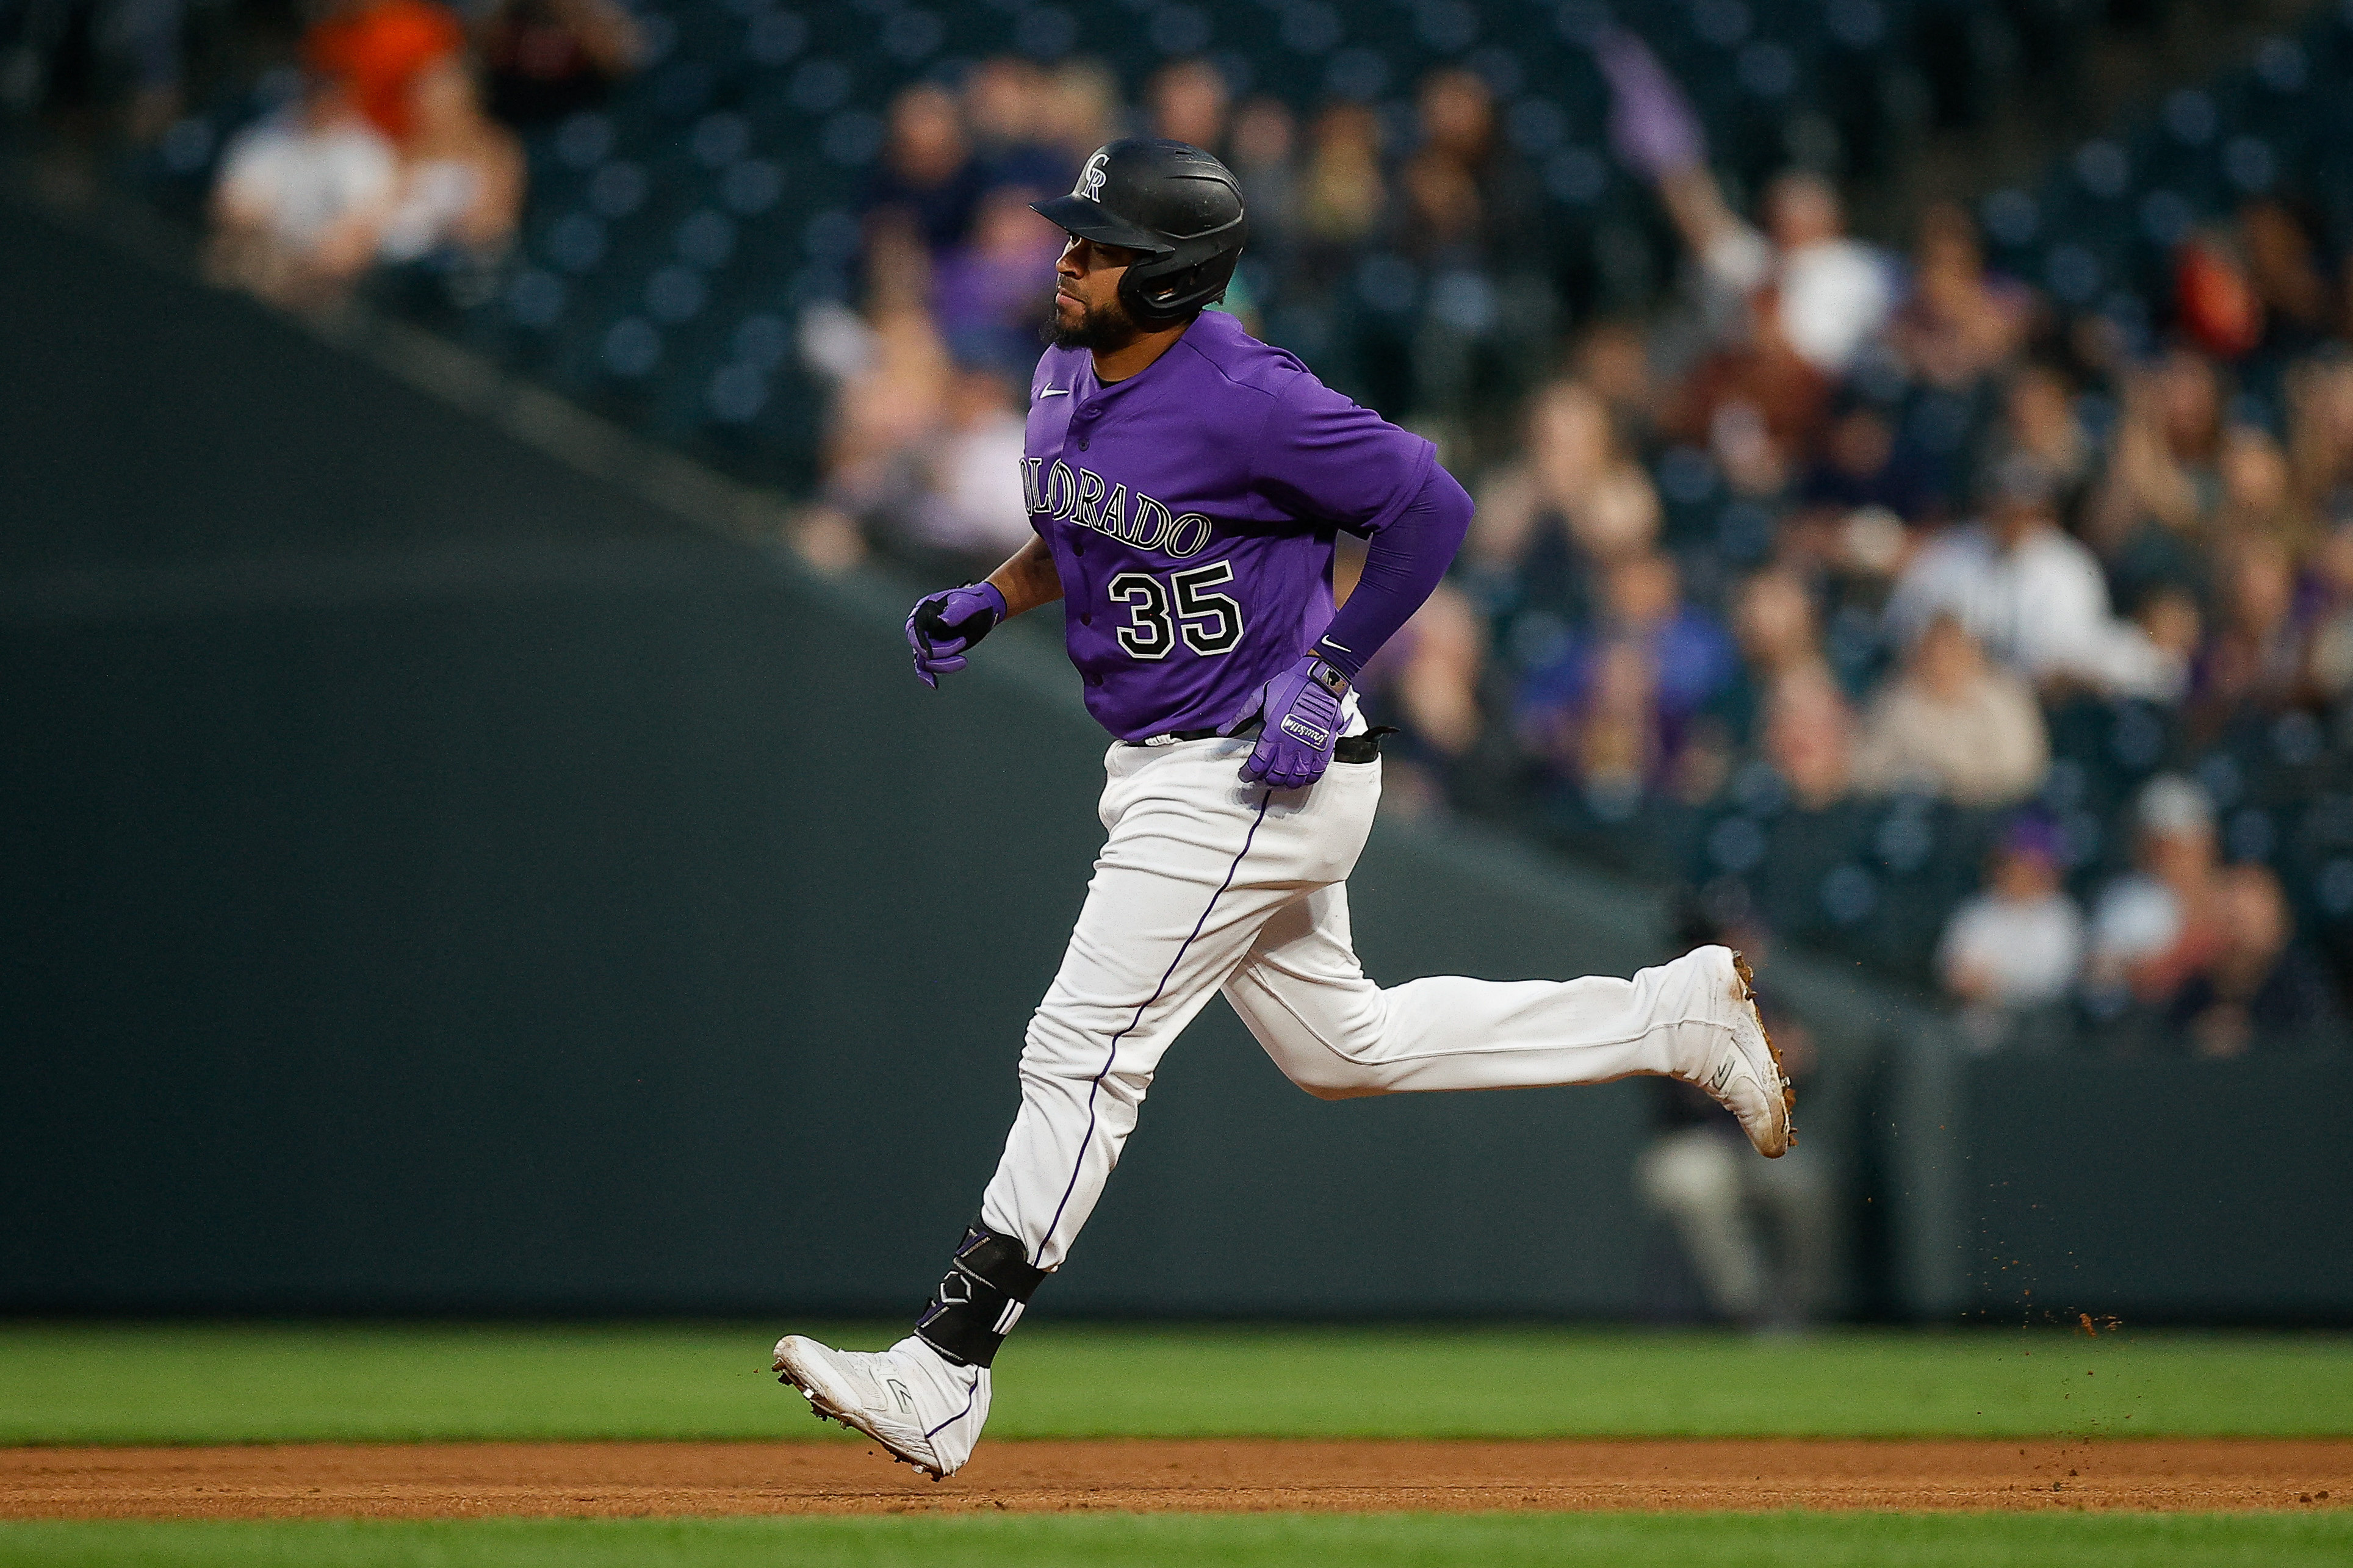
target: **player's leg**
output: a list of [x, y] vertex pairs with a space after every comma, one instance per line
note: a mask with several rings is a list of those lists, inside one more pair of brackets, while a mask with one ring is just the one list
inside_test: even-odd
[[935, 1476], [951, 1473], [968, 1458], [987, 1415], [992, 1357], [1045, 1274], [1060, 1263], [1099, 1198], [1166, 1047], [1251, 948], [1265, 917], [1306, 884], [1344, 876], [1364, 837], [1331, 831], [1332, 811], [1311, 793], [1240, 785], [1235, 772], [1249, 742], [1196, 742], [1165, 749], [1112, 748], [1103, 815], [1109, 835], [1060, 971], [1028, 1030], [1020, 1064], [1022, 1104], [981, 1208], [911, 1336], [881, 1353], [841, 1352], [796, 1335], [778, 1343], [776, 1369], [806, 1393], [819, 1414], [838, 1416]]
[[1446, 975], [1381, 988], [1365, 977], [1351, 942], [1345, 884], [1335, 883], [1298, 898], [1269, 917], [1246, 961], [1224, 987], [1229, 1001], [1278, 1066], [1307, 1091], [1330, 1100], [1394, 1092], [1500, 1089], [1603, 1082], [1637, 1073], [1666, 1074], [1698, 1083], [1731, 1106], [1761, 1151], [1776, 1155], [1787, 1145], [1788, 1110], [1779, 1072], [1731, 952], [1707, 946], [1627, 978], [1589, 976], [1566, 981], [1490, 982]]
[[1338, 792], [1272, 790], [1237, 784], [1233, 770], [1247, 743], [1200, 742], [1155, 752], [1115, 747], [1104, 815], [1110, 833], [1060, 970], [1028, 1029], [1019, 1068], [1024, 1099], [981, 1210], [985, 1226], [1019, 1240], [1033, 1266], [1057, 1268], [1102, 1194], [1166, 1049], [1252, 949], [1266, 920], [1306, 886], [1343, 874], [1359, 851], [1369, 820], [1356, 821]]
[[1671, 1221], [1713, 1310], [1725, 1318], [1742, 1322], [1756, 1321], [1765, 1303], [1765, 1272], [1754, 1219], [1746, 1209], [1743, 1164], [1772, 1169], [1740, 1154], [1739, 1146], [1713, 1126], [1691, 1126], [1662, 1134], [1645, 1149], [1636, 1163], [1636, 1187], [1646, 1203]]

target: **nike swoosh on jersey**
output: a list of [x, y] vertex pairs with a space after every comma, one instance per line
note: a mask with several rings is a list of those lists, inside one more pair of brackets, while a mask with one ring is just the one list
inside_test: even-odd
[[1070, 395], [1070, 388], [1050, 387], [1040, 390], [1036, 395], [1040, 398], [1056, 395]]

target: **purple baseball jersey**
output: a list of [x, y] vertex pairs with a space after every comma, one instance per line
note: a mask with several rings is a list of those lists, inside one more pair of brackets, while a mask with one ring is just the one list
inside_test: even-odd
[[1261, 685], [1305, 655], [1333, 618], [1332, 570], [1337, 530], [1370, 536], [1394, 520], [1418, 495], [1436, 461], [1433, 446], [1324, 386], [1293, 355], [1250, 337], [1229, 313], [1207, 310], [1152, 366], [1121, 383], [1099, 384], [1089, 351], [1050, 349], [1038, 363], [1027, 426], [1022, 478], [1032, 526], [1051, 550], [1064, 594], [1068, 650], [1092, 715], [1122, 740], [1225, 725], [1251, 710]]

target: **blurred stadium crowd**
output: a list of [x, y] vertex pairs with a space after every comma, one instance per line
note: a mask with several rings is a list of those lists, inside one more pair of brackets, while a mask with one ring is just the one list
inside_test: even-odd
[[765, 0], [332, 1], [313, 15], [215, 0], [9, 0], [0, 93], [16, 114], [73, 128], [153, 200], [208, 224], [216, 275], [289, 304], [326, 309], [355, 288], [722, 469], [808, 498], [793, 542], [828, 568], [877, 552], [939, 573], [986, 570], [1027, 535], [1015, 458], [1057, 235], [1026, 208], [1113, 134], [1162, 133], [1218, 150], [1250, 194], [1253, 238], [1228, 307], [1359, 399], [1431, 436], [1481, 504], [1454, 575], [1363, 682], [1404, 738], [1390, 789], [1402, 805], [1497, 819], [1578, 857], [1688, 888], [1695, 921], [1840, 954], [1954, 999], [1981, 1046], [2237, 1051], [2340, 1037], [2353, 966], [2353, 6], [2325, 5], [2239, 66], [2052, 156], [2041, 180], [1917, 210], [1883, 244], [1850, 235], [1841, 196], [1900, 184], [1920, 126], [1967, 117], [1996, 26], [2012, 79], [2060, 92], [2101, 8], [2028, 0], [1705, 0], [1639, 7], [1439, 0], [773, 5]]

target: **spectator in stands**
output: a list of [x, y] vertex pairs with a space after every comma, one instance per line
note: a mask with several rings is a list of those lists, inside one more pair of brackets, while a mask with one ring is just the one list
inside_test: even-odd
[[[2123, 411], [2112, 438], [2106, 472], [2085, 512], [2085, 537], [2112, 562], [2132, 552], [2153, 563], [2170, 563], [2189, 555], [2204, 540], [2208, 519], [2221, 497], [2217, 463], [2221, 445], [2221, 389], [2212, 362], [2186, 348], [2178, 348], [2126, 375]], [[2143, 574], [2163, 570], [2160, 565], [2140, 567]]]
[[1506, 582], [1515, 604], [1543, 610], [1573, 623], [1585, 618], [1587, 584], [1598, 568], [1653, 548], [1660, 528], [1661, 506], [1648, 473], [1621, 447], [1607, 404], [1581, 381], [1559, 380], [1542, 387], [1531, 400], [1525, 418], [1525, 458], [1496, 472], [1481, 487], [1478, 510], [1464, 552], [1465, 563], [1492, 595]]
[[1051, 272], [1063, 236], [1028, 206], [1032, 193], [1011, 186], [994, 189], [981, 199], [968, 238], [940, 257], [934, 269], [934, 306], [936, 323], [957, 360], [994, 367], [1026, 384], [1039, 351], [1039, 331], [1050, 297]]
[[1049, 86], [1044, 73], [1034, 63], [1014, 57], [1000, 56], [981, 61], [967, 74], [963, 93], [963, 108], [986, 182], [992, 187], [1010, 186], [1046, 195], [1069, 187], [1074, 165], [1049, 145]]
[[1046, 146], [1060, 157], [1062, 166], [1073, 175], [1092, 152], [1120, 134], [1121, 105], [1118, 79], [1100, 62], [1076, 58], [1064, 61], [1051, 71], [1044, 99], [1043, 132]]
[[1609, 568], [1601, 613], [1591, 631], [1571, 640], [1562, 656], [1531, 671], [1523, 683], [1517, 703], [1523, 732], [1562, 776], [1623, 796], [1671, 784], [1695, 720], [1730, 680], [1736, 661], [1730, 640], [1710, 616], [1681, 600], [1678, 573], [1672, 558], [1652, 552], [1625, 556]]
[[1887, 606], [1886, 625], [1900, 643], [1909, 644], [1938, 612], [1949, 613], [1997, 658], [2033, 681], [2079, 683], [2103, 692], [2171, 700], [2179, 693], [2185, 672], [2138, 627], [2112, 616], [2100, 564], [2084, 546], [2057, 528], [2051, 479], [2035, 460], [2021, 454], [2002, 460], [1990, 479], [1982, 521], [1947, 531], [1923, 548], [1903, 573]]
[[[1671, 1223], [1713, 1314], [1751, 1329], [1784, 1331], [1802, 1328], [1830, 1305], [1835, 1223], [1832, 1188], [1817, 1143], [1808, 1142], [1772, 1163], [1744, 1158], [1739, 1131], [1706, 1096], [1691, 1085], [1662, 1078], [1652, 1082], [1654, 1136], [1636, 1161], [1635, 1185], [1646, 1204]], [[1802, 1087], [1811, 1079], [1816, 1057], [1811, 1033], [1784, 1007], [1768, 986], [1760, 986], [1758, 1005], [1791, 1079]], [[1767, 933], [1753, 925], [1728, 926], [1709, 917], [1695, 902], [1687, 907], [1677, 937], [1682, 944], [1736, 943], [1761, 971], [1767, 950]]]
[[1765, 756], [1788, 789], [1793, 804], [1805, 812], [1821, 812], [1849, 798], [1852, 784], [1852, 716], [1844, 697], [1825, 666], [1818, 665], [1796, 667], [1773, 682], [1767, 694], [1763, 742]]
[[1949, 919], [1936, 952], [1936, 967], [1946, 992], [1963, 1005], [1970, 1038], [1982, 1049], [2011, 1040], [2021, 1014], [2056, 1006], [2073, 994], [2085, 949], [2083, 914], [2063, 889], [2063, 845], [2054, 826], [2036, 814], [2013, 818], [1989, 861], [1983, 889], [1960, 904]]
[[1229, 163], [1241, 182], [1246, 195], [1250, 225], [1250, 252], [1277, 272], [1286, 268], [1292, 257], [1299, 219], [1300, 179], [1294, 160], [1298, 129], [1290, 109], [1278, 99], [1261, 96], [1243, 103], [1234, 114]]
[[1855, 396], [1844, 400], [1824, 429], [1819, 455], [1799, 485], [1799, 500], [1807, 510], [1826, 511], [1841, 521], [1857, 510], [1876, 509], [1906, 522], [1924, 521], [1932, 509], [1927, 478], [1915, 454], [1900, 446], [1890, 411], [1866, 398]]
[[1596, 46], [1597, 58], [1612, 89], [1611, 139], [1620, 162], [1655, 182], [1670, 217], [1700, 266], [1710, 291], [1709, 310], [1722, 331], [1762, 353], [1785, 349], [1823, 377], [1839, 377], [1887, 321], [1893, 302], [1889, 268], [1873, 249], [1845, 237], [1839, 195], [1825, 179], [1806, 171], [1791, 171], [1767, 186], [1762, 232], [1735, 214], [1705, 162], [1703, 132], [1686, 98], [1643, 44], [1630, 32], [1610, 28]]
[[2232, 425], [2223, 436], [2218, 467], [2219, 502], [2210, 529], [2212, 544], [2223, 548], [2239, 540], [2258, 536], [2274, 540], [2299, 559], [2316, 542], [2316, 519], [2297, 491], [2287, 453], [2267, 429], [2243, 423]]
[[1491, 134], [1491, 111], [1482, 85], [1467, 72], [1438, 71], [1426, 78], [1419, 95], [1422, 143], [1398, 170], [1398, 238], [1404, 253], [1428, 264], [1475, 269], [1483, 262], [1488, 218], [1478, 178]]
[[1761, 739], [1770, 694], [1786, 677], [1828, 678], [1814, 599], [1801, 575], [1786, 566], [1775, 566], [1755, 573], [1741, 584], [1734, 602], [1733, 628], [1743, 663], [1715, 709], [1736, 742], [1746, 746]]
[[2050, 760], [2042, 713], [2030, 688], [2013, 673], [1990, 665], [1976, 641], [1950, 612], [1936, 615], [1911, 647], [1903, 676], [1881, 687], [1865, 714], [1852, 756], [1854, 785], [1864, 794], [1917, 793], [1947, 798], [1966, 806], [2000, 806], [2021, 801], [2040, 786]]
[[2031, 293], [2013, 281], [1989, 277], [1974, 223], [1957, 204], [1933, 203], [1920, 219], [1907, 294], [1890, 324], [1890, 340], [1912, 377], [1929, 385], [1964, 391], [2009, 364], [2023, 343], [2034, 308]]
[[2226, 945], [2212, 803], [2201, 786], [2179, 774], [2161, 774], [2144, 786], [2136, 808], [2138, 868], [2107, 886], [2094, 910], [2085, 996], [2095, 1016], [2114, 1019], [2137, 1004], [2144, 1009], [2169, 1008], [2189, 981], [2210, 967]]
[[2353, 694], [2353, 521], [2339, 524], [2325, 535], [2314, 552], [2303, 614], [2313, 629], [2307, 647], [2305, 672], [2308, 694], [2322, 704], [2337, 705]]
[[2289, 447], [2300, 504], [2317, 516], [2326, 526], [2353, 519], [2353, 357], [2340, 345], [2298, 366], [2285, 380], [2290, 422]]
[[409, 135], [416, 103], [414, 83], [426, 70], [458, 57], [465, 46], [464, 31], [455, 13], [432, 0], [336, 0], [305, 36], [302, 46], [305, 63], [314, 74], [342, 79], [359, 110], [382, 134], [397, 142]]
[[1148, 82], [1145, 91], [1152, 135], [1189, 143], [1223, 154], [1230, 95], [1224, 75], [1212, 64], [1197, 58], [1178, 60], [1162, 68]]
[[1527, 232], [1535, 199], [1525, 167], [1497, 135], [1493, 91], [1480, 76], [1464, 69], [1448, 68], [1430, 71], [1419, 83], [1416, 97], [1420, 143], [1400, 170], [1399, 185], [1405, 196], [1401, 245], [1407, 253], [1443, 265], [1494, 268], [1499, 246]]
[[1640, 325], [1621, 320], [1599, 321], [1586, 329], [1576, 341], [1570, 360], [1576, 375], [1598, 394], [1609, 408], [1621, 441], [1629, 451], [1639, 455], [1651, 448], [1658, 417], [1658, 390], [1652, 372], [1649, 343]]
[[[1683, 383], [1669, 413], [1669, 425], [1685, 435], [1704, 437], [1729, 489], [1736, 496], [1763, 502], [1778, 510], [1795, 477], [1796, 466], [1813, 439], [1823, 384], [1786, 355], [1743, 353], [1715, 356]], [[1771, 361], [1799, 371], [1796, 379], [1781, 379], [1776, 373], [1758, 379], [1756, 373]]]
[[1482, 368], [1511, 384], [1526, 384], [1546, 353], [1554, 296], [1528, 247], [1510, 240], [1530, 232], [1534, 202], [1523, 162], [1496, 134], [1493, 93], [1482, 77], [1459, 68], [1442, 68], [1426, 74], [1416, 90], [1419, 143], [1397, 173], [1391, 237], [1397, 252], [1415, 265], [1425, 280], [1429, 304], [1409, 348], [1413, 401], [1430, 416], [1460, 422], [1475, 418]]
[[1781, 525], [1780, 546], [1784, 558], [1856, 577], [1883, 582], [1897, 569], [1912, 545], [1911, 522], [1938, 520], [1943, 509], [1925, 465], [1899, 442], [1889, 413], [1866, 398], [1851, 397], [1827, 426], [1817, 458], [1795, 487], [1798, 508]]
[[891, 102], [883, 153], [863, 198], [870, 247], [878, 226], [893, 226], [909, 228], [934, 257], [965, 240], [984, 185], [983, 173], [972, 157], [956, 100], [944, 89], [930, 83], [919, 83], [902, 89]]
[[2302, 1046], [2322, 1026], [2342, 1027], [2341, 1012], [2316, 963], [2295, 937], [2293, 919], [2277, 877], [2267, 866], [2253, 863], [2233, 866], [2218, 874], [2216, 889], [2218, 946], [2206, 968], [2188, 978], [2174, 999], [2171, 1012], [2198, 1056], [2232, 1058], [2263, 1046]]
[[2336, 301], [2316, 257], [2314, 220], [2277, 197], [2260, 197], [2242, 205], [2231, 226], [2206, 227], [2190, 235], [2178, 249], [2174, 272], [2175, 314], [2183, 331], [2204, 351], [2226, 361], [2245, 362], [2259, 380], [2284, 359], [2310, 352], [2336, 329]]
[[499, 0], [479, 35], [487, 78], [489, 111], [502, 122], [522, 129], [536, 128], [603, 103], [616, 84], [632, 74], [645, 55], [645, 42], [635, 18], [616, 0]]
[[1384, 220], [1389, 196], [1381, 166], [1379, 124], [1368, 107], [1340, 101], [1326, 105], [1314, 120], [1301, 193], [1301, 217], [1311, 277], [1319, 282], [1352, 265], [1356, 247], [1369, 238]]
[[2063, 373], [2047, 363], [2027, 363], [2019, 367], [2004, 389], [1993, 460], [2013, 453], [2030, 458], [2039, 464], [2052, 488], [2054, 509], [2063, 526], [2072, 532], [2077, 531], [2084, 503], [2097, 471], [2098, 453], [2076, 412], [2073, 390]]
[[890, 517], [902, 515], [921, 483], [923, 458], [944, 420], [946, 390], [954, 378], [954, 365], [929, 311], [930, 258], [913, 227], [883, 223], [871, 236], [863, 315], [838, 312], [828, 320], [843, 342], [827, 354], [827, 372], [837, 378], [823, 445], [821, 499], [797, 517], [794, 543], [813, 563], [830, 571], [854, 563], [864, 552], [866, 527], [888, 536]]
[[2277, 362], [2300, 357], [2321, 348], [2341, 333], [2340, 307], [2329, 280], [2317, 237], [2324, 226], [2317, 215], [2303, 205], [2264, 195], [2242, 205], [2236, 222], [2251, 288], [2263, 311], [2263, 334], [2257, 352]]
[[438, 258], [480, 279], [505, 257], [520, 222], [524, 185], [523, 153], [515, 135], [483, 113], [473, 74], [454, 57], [419, 72], [411, 86], [410, 133], [400, 147], [399, 187], [378, 244], [383, 259], [396, 263]]
[[903, 521], [904, 534], [921, 550], [938, 554], [942, 570], [985, 576], [1032, 536], [1020, 476], [1025, 430], [1025, 404], [1002, 367], [967, 365], [956, 371], [947, 391], [942, 428], [923, 445], [921, 454], [922, 487]]
[[313, 75], [293, 107], [242, 132], [227, 149], [213, 195], [208, 270], [214, 279], [294, 309], [315, 309], [338, 302], [374, 259], [398, 193], [399, 167], [395, 148], [361, 111], [348, 81], [337, 75]]
[[2196, 730], [2206, 737], [2220, 733], [2232, 720], [2249, 711], [2276, 710], [2301, 697], [2305, 682], [2306, 636], [2296, 616], [2296, 580], [2287, 545], [2275, 534], [2250, 531], [2222, 547], [2217, 563], [2221, 599], [2220, 622], [2194, 672], [2192, 708]]

